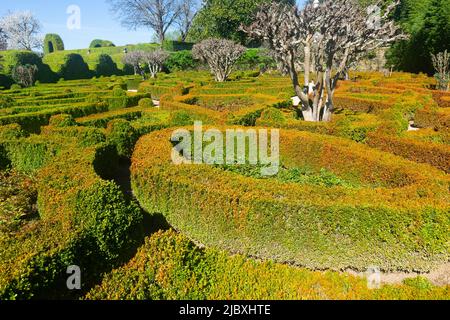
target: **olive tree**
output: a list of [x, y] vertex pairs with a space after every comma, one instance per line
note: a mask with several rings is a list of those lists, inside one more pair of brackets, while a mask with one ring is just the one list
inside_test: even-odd
[[[333, 98], [339, 79], [344, 76], [350, 66], [365, 54], [379, 47], [384, 46], [394, 41], [405, 37], [389, 17], [401, 0], [396, 0], [387, 5], [380, 1], [366, 10], [355, 0], [325, 0], [321, 1], [309, 1], [301, 11], [295, 6], [274, 3], [261, 6], [255, 16], [252, 24], [240, 28], [250, 36], [262, 40], [272, 52], [277, 61], [285, 68], [290, 76], [296, 94], [300, 100], [302, 117], [307, 121], [329, 121], [334, 108]], [[304, 71], [304, 85], [302, 86], [298, 78], [298, 71]], [[311, 79], [311, 73], [314, 69], [314, 77]], [[297, 63], [299, 56], [303, 62]], [[376, 8], [385, 8], [380, 11]]]
[[35, 76], [38, 70], [37, 66], [36, 65], [32, 65], [26, 64], [28, 65], [17, 65], [12, 71], [12, 77], [14, 81], [24, 87], [32, 87], [35, 81]]
[[169, 53], [164, 50], [160, 49], [159, 49], [152, 51], [143, 53], [142, 58], [148, 65], [149, 70], [152, 78], [156, 78], [157, 74], [161, 72], [164, 62], [168, 59], [169, 55]]
[[432, 62], [436, 72], [435, 76], [438, 82], [438, 86], [440, 90], [444, 90], [448, 91], [450, 84], [450, 53], [446, 50], [443, 52], [441, 52], [435, 55], [431, 53]]
[[122, 60], [124, 64], [132, 66], [134, 70], [134, 74], [136, 75], [141, 74], [141, 69], [140, 65], [143, 61], [144, 52], [142, 51], [134, 51], [125, 54]]
[[215, 81], [221, 82], [226, 81], [232, 71], [233, 67], [238, 59], [245, 53], [245, 47], [230, 40], [222, 39], [207, 39], [195, 45], [192, 51], [194, 58], [207, 63], [211, 72], [215, 77]]

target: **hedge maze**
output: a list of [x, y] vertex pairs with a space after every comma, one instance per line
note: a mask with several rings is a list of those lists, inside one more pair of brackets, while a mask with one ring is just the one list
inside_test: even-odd
[[[160, 75], [157, 79], [143, 81], [133, 76], [109, 76], [83, 80], [64, 80], [51, 84], [39, 84], [31, 88], [2, 90], [0, 98], [0, 299], [15, 299], [59, 297], [97, 299], [450, 299], [449, 284], [429, 282], [425, 275], [450, 261], [449, 173], [450, 169], [449, 93], [432, 90], [433, 78], [397, 72], [390, 78], [377, 73], [351, 74], [353, 81], [342, 81], [336, 95], [337, 110], [331, 123], [305, 123], [290, 101], [293, 94], [289, 79], [279, 75], [236, 71], [228, 82], [214, 83], [207, 72], [180, 72]], [[206, 128], [280, 128], [281, 171], [274, 177], [262, 177], [246, 167], [231, 168], [215, 165], [172, 165], [170, 136], [175, 128], [192, 129], [193, 121], [202, 121]], [[370, 265], [377, 265], [385, 272], [407, 272], [424, 273], [395, 284], [387, 284], [376, 290], [368, 290], [365, 279], [344, 272], [349, 269], [362, 272]], [[74, 293], [66, 291], [66, 267], [77, 264], [82, 269], [83, 291]], [[66, 56], [64, 66], [79, 65], [76, 55]], [[129, 178], [119, 174], [124, 166], [132, 170]], [[129, 182], [134, 196], [123, 192]]]

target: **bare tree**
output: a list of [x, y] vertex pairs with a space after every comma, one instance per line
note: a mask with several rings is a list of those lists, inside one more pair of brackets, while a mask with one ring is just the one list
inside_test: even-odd
[[[265, 41], [277, 60], [288, 69], [295, 91], [301, 103], [301, 111], [306, 121], [329, 121], [334, 108], [333, 97], [339, 79], [344, 76], [350, 66], [368, 52], [401, 38], [406, 38], [395, 24], [389, 20], [389, 16], [398, 5], [401, 0], [396, 0], [390, 4], [385, 6], [383, 11], [366, 11], [354, 0], [325, 0], [320, 3], [316, 1], [309, 1], [302, 11], [295, 7], [274, 3], [261, 6], [255, 17], [254, 22], [250, 25], [241, 28], [251, 36]], [[296, 59], [301, 53], [303, 57], [304, 87], [299, 83]], [[379, 1], [373, 8], [382, 7], [383, 1]], [[315, 73], [314, 82], [310, 80], [312, 69]]]
[[148, 65], [149, 70], [152, 78], [156, 78], [157, 74], [157, 73], [161, 72], [164, 62], [168, 59], [169, 55], [169, 53], [161, 49], [157, 49], [157, 50], [149, 52], [144, 52], [142, 57], [143, 59]]
[[38, 70], [37, 66], [35, 65], [17, 65], [12, 71], [12, 77], [15, 82], [23, 86], [24, 87], [32, 87], [35, 81], [35, 76]]
[[198, 11], [198, 0], [181, 0], [179, 6], [179, 15], [175, 22], [178, 27], [182, 41], [186, 41], [186, 39], [191, 28], [194, 19]]
[[211, 71], [214, 75], [216, 81], [221, 82], [225, 81], [229, 76], [236, 61], [242, 56], [246, 49], [241, 45], [230, 40], [220, 39], [207, 39], [195, 45], [192, 51], [194, 58], [195, 58], [207, 63]]
[[117, 14], [123, 25], [129, 28], [134, 29], [141, 27], [147, 27], [153, 30], [161, 43], [165, 40], [165, 36], [168, 29], [174, 24], [180, 13], [180, 7], [178, 4], [177, 0], [108, 0], [111, 5], [112, 11]]
[[444, 52], [441, 52], [435, 55], [431, 53], [432, 61], [433, 65], [436, 71], [435, 77], [438, 81], [439, 87], [440, 90], [444, 90], [449, 91], [450, 89], [450, 54], [446, 49]]
[[29, 11], [25, 11], [21, 12], [13, 12], [4, 17], [0, 21], [0, 27], [5, 32], [7, 39], [8, 47], [13, 49], [32, 50], [36, 48], [41, 48], [43, 42], [39, 35], [41, 31], [41, 25], [38, 19]]
[[143, 61], [144, 52], [142, 51], [134, 51], [132, 52], [126, 53], [123, 57], [123, 62], [124, 64], [132, 66], [134, 69], [134, 74], [136, 75], [141, 74], [141, 70], [140, 65]]

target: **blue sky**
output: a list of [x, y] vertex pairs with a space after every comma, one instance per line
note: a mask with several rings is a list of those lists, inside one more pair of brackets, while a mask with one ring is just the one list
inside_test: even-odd
[[[43, 34], [50, 33], [56, 33], [61, 36], [65, 44], [66, 49], [77, 49], [89, 47], [90, 42], [94, 39], [112, 40], [117, 46], [122, 45], [140, 43], [152, 42], [153, 38], [153, 32], [147, 29], [135, 30], [130, 31], [121, 26], [120, 22], [115, 19], [114, 15], [110, 12], [108, 3], [104, 0], [0, 0], [0, 17], [11, 11], [29, 10], [34, 13], [41, 22], [43, 26]], [[66, 13], [67, 8], [71, 5], [77, 5], [81, 11], [81, 29], [68, 30], [67, 26], [67, 21], [70, 15]]]
[[[88, 47], [91, 41], [96, 38], [109, 40], [113, 41], [116, 45], [122, 45], [147, 42], [152, 42], [153, 33], [149, 30], [144, 29], [135, 31], [129, 31], [121, 26], [120, 22], [116, 20], [110, 11], [108, 3], [103, 0], [73, 0], [71, 1], [63, 0], [0, 0], [0, 16], [5, 15], [8, 11], [29, 10], [34, 13], [41, 22], [43, 26], [43, 34], [50, 33], [56, 33], [60, 35], [65, 43], [66, 49], [76, 49]], [[67, 26], [67, 21], [70, 15], [66, 13], [67, 9], [70, 5], [77, 5], [81, 11], [81, 29], [68, 30]]]

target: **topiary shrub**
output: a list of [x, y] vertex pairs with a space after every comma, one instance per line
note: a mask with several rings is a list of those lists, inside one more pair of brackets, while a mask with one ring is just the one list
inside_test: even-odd
[[138, 138], [135, 129], [131, 125], [129, 121], [122, 119], [114, 119], [108, 123], [107, 130], [107, 142], [115, 146], [117, 150], [117, 154], [122, 157], [129, 158], [132, 154], [134, 146]]
[[51, 117], [49, 121], [49, 125], [55, 127], [66, 127], [78, 125], [74, 119], [71, 115], [65, 114], [59, 114]]
[[119, 73], [119, 71], [116, 64], [109, 55], [105, 54], [101, 54], [98, 58], [97, 62], [95, 66], [94, 70], [97, 76], [111, 76]]
[[90, 48], [110, 47], [115, 47], [115, 44], [112, 42], [107, 40], [95, 39], [90, 43]]
[[82, 56], [78, 54], [69, 54], [64, 58], [64, 62], [61, 66], [58, 74], [66, 80], [87, 79], [91, 77], [91, 73], [88, 66], [84, 61]]
[[152, 99], [148, 98], [144, 98], [139, 100], [139, 104], [137, 104], [141, 107], [146, 108], [150, 108], [154, 107], [154, 104]]
[[47, 34], [44, 39], [44, 54], [48, 54], [57, 51], [64, 51], [64, 44], [62, 38], [57, 34]]

